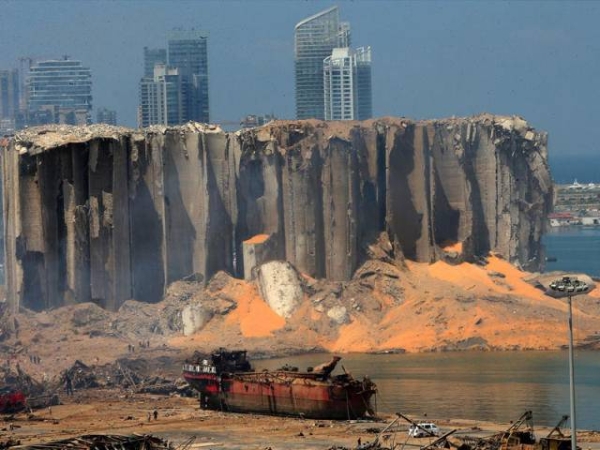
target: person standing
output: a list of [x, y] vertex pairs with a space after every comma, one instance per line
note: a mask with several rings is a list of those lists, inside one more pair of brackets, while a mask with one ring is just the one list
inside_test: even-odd
[[65, 375], [65, 384], [66, 394], [72, 396], [73, 394], [72, 380], [68, 372], [66, 372]]

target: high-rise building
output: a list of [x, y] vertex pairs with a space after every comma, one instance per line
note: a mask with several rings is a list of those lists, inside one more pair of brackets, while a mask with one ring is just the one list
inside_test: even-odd
[[21, 113], [25, 113], [27, 109], [27, 100], [28, 92], [26, 83], [30, 72], [31, 68], [35, 62], [35, 59], [31, 57], [20, 57], [18, 69], [20, 78], [19, 82], [20, 98], [19, 105], [19, 109]]
[[37, 125], [47, 123], [91, 124], [92, 95], [91, 90], [92, 85], [90, 68], [83, 66], [81, 61], [65, 59], [58, 60], [41, 61], [32, 66], [27, 79], [27, 86], [28, 92], [27, 105], [28, 121], [30, 125]]
[[19, 78], [17, 69], [12, 69], [8, 70], [0, 70], [0, 118], [5, 119], [14, 118], [19, 109]]
[[140, 104], [138, 122], [139, 127], [147, 127], [151, 125], [161, 124], [166, 125], [177, 125], [185, 122], [186, 113], [183, 98], [186, 92], [178, 68], [169, 67], [164, 65], [156, 65], [154, 69], [154, 75], [151, 79], [146, 77], [141, 80], [140, 87]]
[[296, 118], [301, 119], [314, 118], [325, 119], [324, 108], [323, 63], [324, 59], [330, 56], [334, 48], [350, 46], [350, 27], [348, 23], [339, 21], [339, 12], [337, 7], [332, 7], [303, 20], [295, 26], [295, 84], [296, 106]]
[[112, 125], [117, 125], [117, 114], [115, 110], [110, 110], [106, 108], [99, 108], [97, 111], [97, 118], [96, 123], [100, 123]]
[[372, 81], [371, 58], [371, 46], [361, 47], [355, 50], [356, 78], [356, 100], [358, 113], [356, 119], [359, 120], [365, 120], [373, 117], [372, 104]]
[[15, 120], [19, 111], [19, 76], [17, 69], [12, 69], [8, 70], [0, 70], [0, 131], [5, 132], [14, 131], [15, 127]]
[[166, 49], [162, 48], [156, 49], [152, 49], [144, 46], [144, 77], [153, 78], [154, 74], [154, 68], [156, 64], [163, 65], [167, 65], [167, 54]]
[[168, 65], [178, 69], [184, 89], [185, 116], [184, 121], [209, 122], [209, 102], [208, 57], [207, 47], [208, 35], [205, 31], [191, 30], [173, 30], [168, 37]]
[[363, 47], [354, 51], [349, 47], [333, 49], [332, 54], [323, 60], [325, 120], [364, 120], [372, 117], [371, 82], [371, 52], [370, 47]]

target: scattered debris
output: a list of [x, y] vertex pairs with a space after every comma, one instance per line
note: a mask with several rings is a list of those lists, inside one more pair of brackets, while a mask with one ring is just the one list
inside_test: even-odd
[[184, 396], [189, 396], [194, 393], [183, 379], [173, 380], [164, 378], [154, 375], [146, 375], [149, 371], [145, 360], [120, 359], [113, 363], [102, 366], [88, 366], [78, 360], [63, 375], [63, 379], [67, 374], [71, 380], [74, 390], [97, 388], [112, 388], [117, 387], [139, 393], [148, 393], [162, 395], [178, 394]]
[[0, 440], [0, 450], [4, 450], [9, 448], [12, 447], [17, 446], [21, 444], [21, 442], [12, 438], [9, 438], [5, 440]]
[[176, 449], [169, 442], [155, 436], [142, 434], [134, 434], [129, 436], [121, 435], [85, 435], [68, 439], [40, 444], [33, 444], [20, 447], [20, 450], [104, 450], [112, 450], [116, 449], [123, 450], [169, 450]]
[[145, 360], [136, 360], [120, 359], [113, 363], [102, 366], [89, 366], [78, 360], [59, 377], [52, 380], [45, 379], [41, 381], [36, 380], [17, 365], [16, 372], [9, 366], [0, 369], [0, 385], [4, 386], [0, 391], [0, 412], [5, 413], [18, 412], [24, 410], [35, 410], [60, 404], [60, 393], [64, 392], [68, 395], [72, 395], [74, 391], [102, 388], [118, 388], [138, 393], [147, 393], [157, 395], [177, 395], [189, 397], [195, 394], [189, 385], [181, 378], [174, 380], [147, 374], [149, 371]]
[[547, 436], [542, 438], [537, 443], [534, 432], [531, 411], [527, 411], [506, 430], [486, 438], [477, 438], [466, 436], [461, 438], [462, 443], [458, 448], [461, 450], [547, 450], [551, 449], [556, 450], [571, 450], [571, 445], [570, 437], [565, 436], [559, 428], [567, 421], [569, 416], [563, 416], [559, 422], [550, 432]]

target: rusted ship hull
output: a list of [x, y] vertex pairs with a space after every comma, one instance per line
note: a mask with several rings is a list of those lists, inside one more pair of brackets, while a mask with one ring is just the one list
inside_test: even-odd
[[361, 418], [371, 411], [370, 399], [375, 392], [370, 386], [366, 389], [358, 385], [353, 389], [349, 389], [350, 386], [339, 386], [320, 381], [303, 378], [291, 378], [284, 372], [270, 372], [266, 378], [260, 374], [239, 374], [232, 377], [222, 377], [219, 384], [217, 377], [184, 372], [184, 377], [192, 387], [200, 392], [201, 407], [237, 412], [250, 412], [275, 415], [303, 416], [307, 418], [340, 420]]
[[340, 358], [336, 357], [329, 363], [316, 367], [309, 372], [300, 372], [286, 368], [274, 371], [253, 372], [244, 351], [231, 352], [221, 351], [209, 357], [198, 357], [185, 363], [183, 375], [186, 380], [200, 395], [200, 403], [202, 408], [230, 411], [296, 416], [317, 419], [354, 419], [374, 414], [370, 401], [372, 396], [376, 393], [376, 386], [368, 378], [357, 380], [347, 373], [335, 376], [330, 375]]

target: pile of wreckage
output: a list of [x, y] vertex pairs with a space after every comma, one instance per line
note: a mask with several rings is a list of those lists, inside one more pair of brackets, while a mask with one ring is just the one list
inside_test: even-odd
[[532, 411], [527, 411], [506, 430], [486, 438], [473, 438], [466, 436], [462, 437], [462, 445], [458, 448], [461, 450], [571, 450], [571, 437], [562, 433], [561, 428], [570, 417], [565, 414], [558, 423], [546, 436], [536, 440], [533, 425], [533, 416]]
[[89, 366], [78, 360], [63, 374], [62, 380], [70, 379], [73, 390], [80, 390], [96, 388], [115, 388], [124, 389], [136, 393], [147, 393], [159, 395], [166, 395], [177, 394], [183, 396], [194, 396], [193, 392], [187, 383], [182, 378], [174, 380], [154, 375], [145, 375], [149, 372], [146, 360], [119, 359], [113, 363], [100, 366]]
[[12, 371], [10, 367], [2, 367], [0, 370], [0, 385], [2, 388], [0, 394], [0, 413], [11, 413], [18, 412], [25, 409], [36, 409], [59, 404], [58, 392], [50, 387], [45, 381], [38, 381], [25, 372], [17, 365], [16, 370]]
[[183, 379], [172, 380], [154, 375], [148, 375], [147, 363], [143, 360], [120, 359], [113, 363], [101, 366], [89, 366], [78, 360], [58, 377], [50, 380], [44, 376], [42, 380], [38, 380], [28, 374], [17, 365], [15, 369], [8, 367], [0, 367], [0, 413], [13, 413], [22, 410], [32, 410], [60, 404], [59, 394], [63, 392], [70, 393], [90, 389], [120, 389], [135, 393], [146, 393], [158, 395], [170, 395], [193, 396], [193, 391]]
[[568, 419], [567, 415], [563, 416], [559, 422], [546, 436], [536, 440], [532, 420], [533, 416], [531, 411], [527, 411], [506, 430], [486, 437], [474, 437], [466, 435], [456, 436], [456, 429], [446, 432], [439, 436], [421, 425], [400, 413], [396, 413], [397, 418], [380, 431], [374, 428], [375, 440], [362, 443], [359, 439], [358, 445], [352, 449], [340, 446], [332, 446], [327, 450], [404, 450], [406, 446], [415, 447], [414, 443], [408, 441], [410, 433], [407, 433], [406, 439], [403, 443], [396, 440], [396, 434], [392, 427], [402, 418], [411, 424], [411, 428], [416, 428], [422, 431], [420, 435], [430, 438], [426, 445], [419, 446], [420, 450], [448, 449], [463, 450], [571, 450], [571, 438], [562, 433], [561, 428]]
[[[121, 435], [111, 435], [100, 434], [96, 435], [85, 435], [57, 441], [40, 444], [34, 444], [19, 446], [19, 450], [117, 450], [175, 450], [176, 448], [169, 442], [160, 438], [150, 435], [143, 434]], [[17, 444], [8, 441], [5, 443], [0, 442], [0, 450], [7, 449]]]
[[[442, 436], [438, 436], [411, 419], [400, 413], [396, 413], [396, 418], [381, 430], [375, 428], [371, 428], [366, 431], [376, 434], [374, 441], [368, 441], [363, 443], [359, 440], [357, 445], [354, 450], [390, 450], [403, 449], [407, 445], [407, 440], [403, 443], [396, 442], [396, 431], [400, 431], [400, 429], [394, 429], [394, 427], [400, 419], [404, 419], [414, 427], [423, 431], [424, 435], [433, 439], [426, 445], [420, 447], [420, 450], [429, 450], [443, 448], [450, 448], [454, 446], [448, 441], [448, 437], [458, 430], [452, 430], [443, 434]], [[327, 450], [352, 450], [349, 448], [341, 446], [332, 446]], [[414, 448], [414, 443], [409, 445]], [[462, 448], [459, 450], [468, 450]]]

